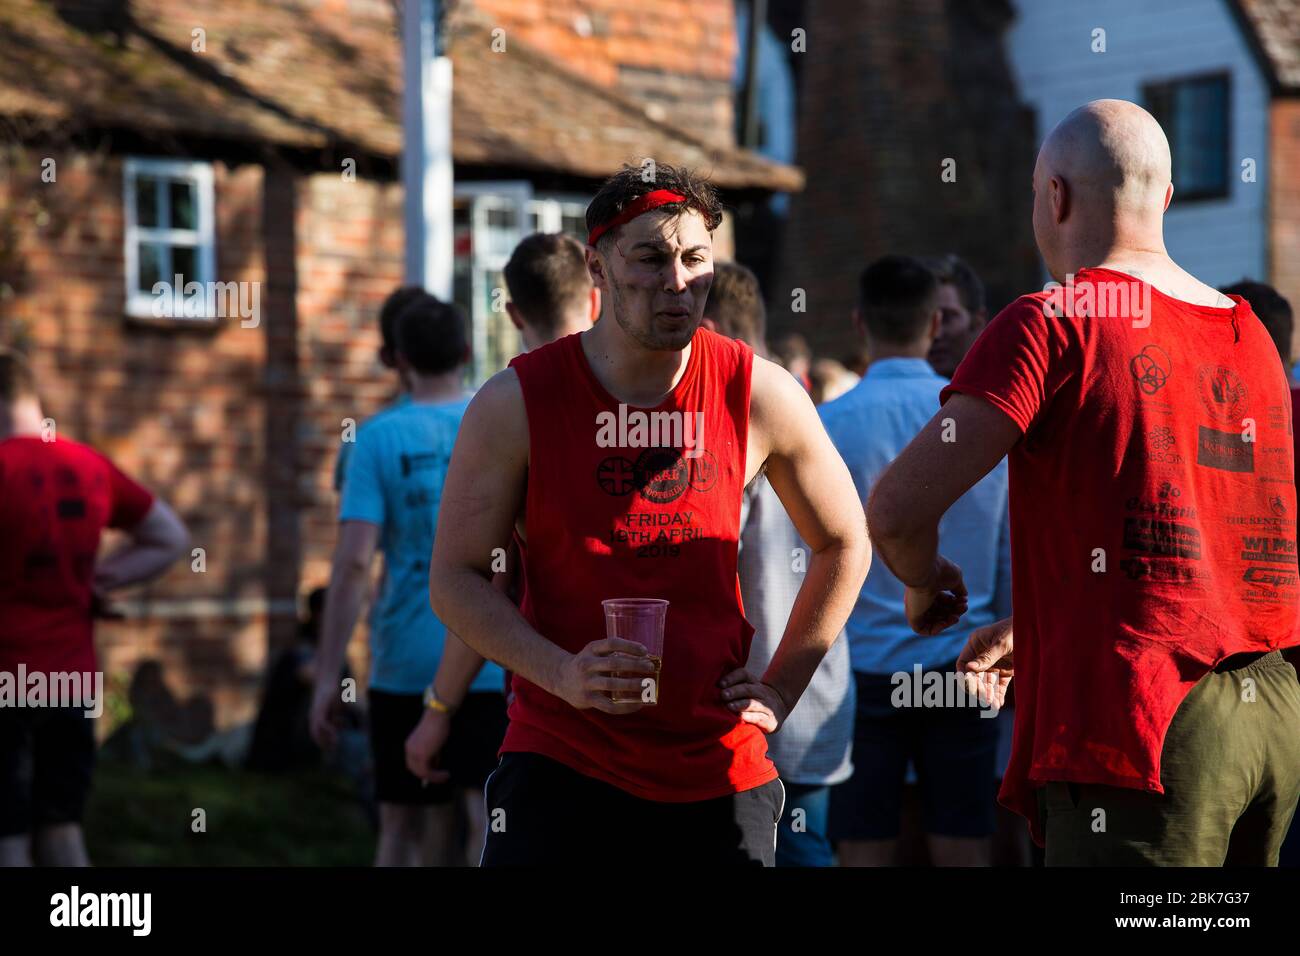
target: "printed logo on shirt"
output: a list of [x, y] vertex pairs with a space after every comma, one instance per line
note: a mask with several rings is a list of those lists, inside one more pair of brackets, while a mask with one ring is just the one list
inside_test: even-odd
[[1254, 443], [1243, 440], [1242, 435], [1236, 432], [1225, 432], [1198, 425], [1198, 438], [1197, 461], [1199, 465], [1232, 472], [1253, 473], [1255, 469], [1254, 454]]
[[409, 454], [403, 452], [400, 456], [401, 473], [403, 478], [409, 477], [414, 471], [437, 467], [441, 464], [445, 468], [450, 463], [447, 455], [436, 452]]
[[610, 546], [627, 546], [635, 549], [634, 555], [639, 558], [678, 557], [681, 553], [681, 545], [703, 540], [705, 530], [697, 523], [695, 512], [664, 513], [660, 512], [638, 512], [625, 515], [615, 521], [615, 525], [608, 534], [607, 539]]
[[[1242, 580], [1247, 583], [1260, 585], [1267, 588], [1277, 589], [1294, 587], [1300, 580], [1300, 575], [1294, 567], [1290, 569], [1250, 566], [1243, 575]], [[1245, 594], [1259, 596], [1267, 596], [1248, 590]]]
[[1289, 436], [1292, 435], [1290, 419], [1290, 406], [1275, 405], [1266, 407], [1266, 414], [1269, 427], [1282, 431]]
[[1120, 564], [1121, 568], [1131, 580], [1148, 579], [1152, 581], [1186, 584], [1198, 583], [1208, 578], [1209, 574], [1203, 568], [1180, 560], [1169, 558], [1156, 558], [1135, 556], [1124, 559]]
[[1246, 386], [1232, 370], [1222, 366], [1201, 365], [1197, 372], [1198, 392], [1203, 404], [1212, 417], [1223, 423], [1239, 424], [1245, 412], [1247, 392]]
[[1137, 453], [1147, 462], [1166, 464], [1180, 464], [1184, 463], [1184, 457], [1175, 450], [1175, 440], [1172, 428], [1158, 425], [1152, 428], [1147, 434], [1146, 449], [1138, 449]]
[[1257, 536], [1242, 536], [1242, 546], [1241, 559], [1245, 561], [1295, 565], [1297, 558], [1297, 546], [1295, 541], [1284, 538]]
[[664, 504], [674, 501], [683, 494], [690, 482], [690, 462], [678, 450], [652, 448], [643, 452], [636, 462], [634, 480], [644, 498], [654, 503]]
[[623, 456], [608, 456], [597, 465], [596, 482], [601, 491], [610, 496], [624, 497], [638, 490], [642, 498], [656, 504], [667, 504], [677, 499], [689, 488], [702, 493], [710, 491], [718, 479], [718, 465], [712, 453], [702, 449], [699, 457], [689, 460], [678, 449], [664, 448], [652, 448], [642, 452], [635, 462]]
[[83, 519], [86, 515], [86, 502], [84, 498], [76, 497], [60, 498], [56, 505], [56, 513], [60, 519], [69, 520]]
[[1136, 355], [1131, 358], [1129, 367], [1132, 376], [1145, 395], [1153, 395], [1165, 386], [1172, 371], [1172, 364], [1167, 354], [1158, 345], [1148, 344]]
[[[1224, 522], [1230, 525], [1239, 525], [1256, 526], [1263, 525], [1280, 530], [1290, 526], [1290, 522], [1281, 517], [1274, 517], [1255, 515], [1247, 515], [1245, 516], [1227, 516]], [[1286, 510], [1283, 505], [1283, 512]]]
[[1193, 507], [1181, 505], [1177, 502], [1183, 492], [1171, 482], [1166, 481], [1162, 483], [1157, 492], [1159, 501], [1146, 501], [1137, 496], [1129, 498], [1125, 503], [1126, 510], [1164, 519], [1183, 519], [1196, 520], [1198, 511]]
[[1198, 528], [1169, 521], [1141, 518], [1126, 518], [1124, 529], [1124, 548], [1153, 554], [1194, 559], [1201, 559], [1201, 533]]
[[691, 460], [690, 465], [691, 473], [688, 481], [693, 489], [700, 492], [707, 492], [713, 487], [718, 475], [717, 463], [711, 452], [704, 451], [700, 457]]
[[610, 496], [623, 496], [631, 493], [635, 487], [635, 466], [631, 460], [622, 456], [611, 456], [601, 460], [597, 470], [597, 483], [601, 490]]

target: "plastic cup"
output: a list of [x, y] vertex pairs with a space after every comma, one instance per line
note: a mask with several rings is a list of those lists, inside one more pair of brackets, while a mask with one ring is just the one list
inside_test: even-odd
[[[641, 691], [616, 691], [609, 694], [614, 702], [639, 702], [649, 705], [658, 704], [664, 640], [664, 626], [669, 603], [666, 599], [646, 598], [605, 599], [602, 603], [605, 614], [607, 637], [641, 643], [646, 649], [648, 658], [655, 664], [653, 676], [637, 672], [614, 672], [613, 676], [621, 678], [639, 678], [642, 682]], [[615, 654], [611, 657], [625, 657], [630, 655]]]

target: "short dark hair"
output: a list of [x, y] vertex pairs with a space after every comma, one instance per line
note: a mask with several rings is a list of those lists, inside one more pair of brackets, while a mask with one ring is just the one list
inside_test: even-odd
[[[589, 233], [617, 217], [631, 202], [652, 191], [663, 189], [670, 190], [685, 197], [681, 203], [670, 203], [658, 208], [682, 214], [693, 209], [702, 216], [710, 233], [716, 229], [722, 220], [722, 206], [712, 185], [703, 177], [688, 169], [648, 160], [643, 164], [635, 166], [627, 164], [603, 183], [586, 210], [586, 225]], [[618, 234], [618, 227], [606, 232], [599, 241]]]
[[742, 264], [731, 262], [715, 262], [714, 277], [704, 308], [704, 316], [713, 320], [717, 325], [719, 333], [730, 338], [738, 339], [753, 347], [764, 340], [765, 332], [765, 308], [759, 282], [753, 272]]
[[418, 298], [399, 313], [395, 325], [396, 352], [403, 356], [415, 371], [428, 375], [445, 373], [454, 369], [464, 361], [468, 353], [467, 324], [463, 313], [456, 305], [439, 300], [431, 295]]
[[803, 359], [811, 361], [812, 352], [805, 338], [797, 332], [791, 332], [769, 344], [769, 351], [776, 361], [784, 367], [788, 367], [796, 360]]
[[1293, 311], [1289, 301], [1271, 285], [1253, 280], [1244, 279], [1220, 290], [1223, 294], [1240, 296], [1245, 300], [1269, 333], [1285, 366], [1290, 366], [1294, 323]]
[[5, 347], [0, 347], [0, 402], [10, 404], [22, 398], [39, 398], [35, 375], [25, 357], [18, 351]]
[[928, 258], [924, 260], [936, 277], [940, 285], [952, 285], [956, 290], [960, 301], [967, 312], [976, 313], [986, 308], [985, 288], [979, 276], [971, 266], [955, 254], [951, 253]]
[[911, 256], [888, 255], [871, 262], [862, 272], [859, 281], [859, 305], [863, 321], [871, 338], [878, 341], [898, 345], [912, 344], [922, 337], [935, 308], [939, 284], [938, 277], [920, 260]]
[[418, 285], [406, 285], [398, 288], [388, 295], [381, 307], [379, 317], [382, 347], [391, 353], [396, 347], [396, 325], [398, 316], [408, 306], [422, 299], [437, 301], [427, 290]]
[[533, 233], [519, 242], [504, 268], [503, 273], [510, 297], [528, 322], [544, 334], [553, 333], [568, 310], [580, 307], [588, 300], [593, 284], [586, 265], [584, 246], [570, 236], [562, 234]]

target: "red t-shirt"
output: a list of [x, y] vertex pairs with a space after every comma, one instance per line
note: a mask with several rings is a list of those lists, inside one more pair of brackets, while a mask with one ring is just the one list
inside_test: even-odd
[[[940, 398], [959, 392], [981, 397], [1008, 415], [1025, 434], [1009, 455], [1015, 645], [1016, 716], [1012, 755], [1000, 795], [1001, 803], [1029, 818], [1033, 838], [1043, 844], [1034, 790], [1048, 780], [1103, 784], [1162, 793], [1159, 757], [1173, 714], [1194, 684], [1224, 658], [1239, 652], [1268, 651], [1296, 643], [1298, 604], [1292, 410], [1286, 377], [1270, 337], [1244, 300], [1234, 296], [1235, 308], [1200, 307], [1176, 300], [1121, 272], [1088, 269], [1078, 274], [1072, 308], [1059, 318], [1044, 316], [1047, 292], [1023, 296], [1000, 313], [980, 337]], [[1124, 309], [1123, 294], [1134, 304], [1149, 296], [1149, 307]], [[1061, 292], [1054, 302], [1058, 315], [1069, 297]]]
[[537, 752], [644, 799], [673, 802], [705, 800], [756, 787], [777, 777], [762, 730], [739, 719], [722, 698], [718, 680], [747, 661], [754, 629], [744, 617], [737, 575], [737, 547], [747, 439], [752, 350], [701, 328], [694, 337], [687, 366], [673, 392], [656, 409], [627, 411], [703, 413], [703, 455], [688, 459], [679, 447], [647, 447], [634, 439], [612, 448], [598, 437], [598, 414], [618, 413], [619, 403], [603, 388], [589, 366], [577, 333], [512, 360], [522, 388], [529, 426], [529, 468], [522, 562], [525, 578], [522, 613], [539, 633], [572, 653], [606, 636], [602, 599], [649, 597], [668, 599], [658, 704], [622, 716], [577, 709], [515, 674], [509, 726], [500, 752]]
[[106, 457], [84, 445], [64, 439], [49, 441], [27, 436], [0, 440], [0, 609], [0, 669], [13, 673], [21, 662], [29, 672], [80, 672], [96, 670], [91, 614], [93, 571], [102, 531], [106, 527], [129, 529], [143, 519], [154, 502], [151, 493], [117, 469]]
[[[1293, 424], [1298, 416], [1300, 418], [1300, 387], [1293, 386], [1290, 391], [1291, 396], [1292, 418]], [[1293, 435], [1295, 459], [1300, 461], [1300, 430], [1293, 428], [1294, 435]], [[1300, 473], [1297, 477], [1298, 484], [1300, 482]]]

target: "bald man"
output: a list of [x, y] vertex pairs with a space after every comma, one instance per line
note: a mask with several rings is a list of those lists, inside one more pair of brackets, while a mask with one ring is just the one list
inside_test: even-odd
[[934, 634], [955, 623], [967, 600], [960, 570], [936, 552], [939, 520], [952, 504], [1003, 457], [1009, 455], [1014, 618], [975, 631], [958, 661], [968, 683], [1000, 705], [1015, 668], [1017, 702], [1013, 752], [999, 800], [1024, 816], [1049, 865], [1274, 865], [1300, 795], [1300, 687], [1277, 650], [1297, 643], [1296, 510], [1288, 385], [1268, 334], [1242, 298], [1222, 295], [1175, 265], [1164, 248], [1161, 221], [1173, 195], [1169, 146], [1156, 120], [1132, 103], [1102, 99], [1071, 113], [1043, 143], [1034, 174], [1034, 226], [1038, 247], [1056, 284], [1011, 303], [984, 331], [941, 395], [943, 407], [877, 483], [867, 511], [877, 553], [905, 584], [908, 619], [919, 634]]

